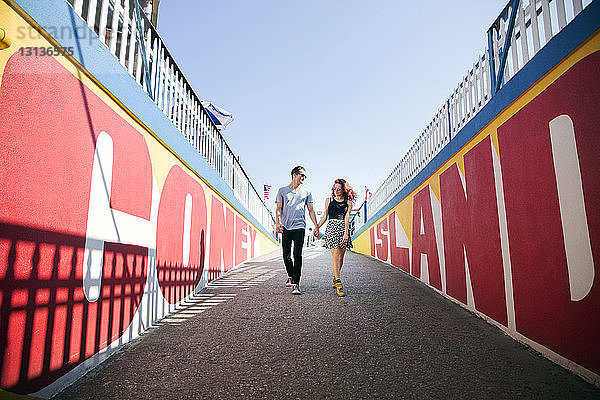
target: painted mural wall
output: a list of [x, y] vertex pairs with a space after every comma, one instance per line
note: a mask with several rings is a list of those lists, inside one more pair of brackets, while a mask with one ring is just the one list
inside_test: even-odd
[[531, 345], [551, 358], [600, 385], [600, 156], [600, 34], [596, 33], [496, 116], [465, 145], [378, 220], [371, 223], [355, 240], [355, 250], [389, 263], [424, 282], [440, 293], [483, 316], [513, 336]]
[[[15, 393], [42, 393], [51, 384], [59, 387], [66, 374], [86, 361], [92, 365], [100, 361], [99, 355], [130, 340], [168, 313], [193, 292], [240, 263], [278, 248], [273, 239], [250, 221], [245, 210], [237, 210], [197, 172], [191, 169], [152, 132], [67, 56], [32, 55], [18, 50], [23, 47], [49, 48], [55, 45], [43, 37], [33, 39], [28, 36], [0, 52], [0, 105], [3, 111], [0, 133], [0, 388]], [[31, 24], [4, 2], [0, 2], [0, 18], [9, 38], [19, 37], [15, 29]]]

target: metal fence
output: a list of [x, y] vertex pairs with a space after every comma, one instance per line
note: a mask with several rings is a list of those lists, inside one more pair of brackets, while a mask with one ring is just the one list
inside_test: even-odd
[[510, 0], [488, 31], [488, 48], [475, 61], [472, 66], [420, 134], [411, 147], [369, 200], [361, 207], [363, 218], [354, 222], [357, 228], [367, 220], [366, 214], [371, 217], [381, 208], [427, 165], [431, 160], [492, 97], [511, 78], [555, 35], [580, 13], [593, 0]]
[[269, 232], [273, 232], [274, 220], [272, 213], [266, 206], [260, 194], [252, 184], [245, 171], [202, 105], [199, 98], [153, 26], [142, 11], [136, 0], [66, 0], [112, 53], [161, 110], [232, 189], [236, 197], [263, 226]]

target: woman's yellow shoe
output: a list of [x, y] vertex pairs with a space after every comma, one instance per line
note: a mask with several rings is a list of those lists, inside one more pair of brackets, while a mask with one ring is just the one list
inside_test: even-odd
[[343, 297], [345, 296], [345, 292], [344, 294], [342, 283], [340, 279], [336, 279], [338, 280], [335, 280], [335, 285], [338, 297]]

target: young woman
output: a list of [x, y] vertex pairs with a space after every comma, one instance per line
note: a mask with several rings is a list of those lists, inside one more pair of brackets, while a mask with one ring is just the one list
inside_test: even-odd
[[329, 219], [325, 233], [325, 248], [330, 249], [332, 255], [333, 283], [332, 287], [336, 288], [337, 294], [339, 297], [345, 296], [340, 276], [345, 250], [352, 247], [349, 229], [350, 215], [352, 209], [353, 203], [357, 196], [347, 182], [343, 179], [336, 179], [332, 188], [332, 193], [331, 197], [326, 199], [325, 206], [326, 211], [317, 226], [317, 230]]

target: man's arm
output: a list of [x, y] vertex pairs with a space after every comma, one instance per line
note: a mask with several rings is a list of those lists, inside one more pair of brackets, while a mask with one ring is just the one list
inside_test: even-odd
[[309, 213], [309, 215], [311, 219], [314, 224], [315, 228], [314, 233], [315, 231], [315, 235], [318, 234], [319, 230], [318, 224], [315, 212], [314, 213], [313, 202], [309, 202], [308, 201], [307, 206]]
[[276, 202], [275, 223], [276, 221], [276, 230], [278, 233], [282, 233], [283, 231], [282, 227], [280, 223], [280, 218], [282, 211], [282, 203], [280, 202]]

